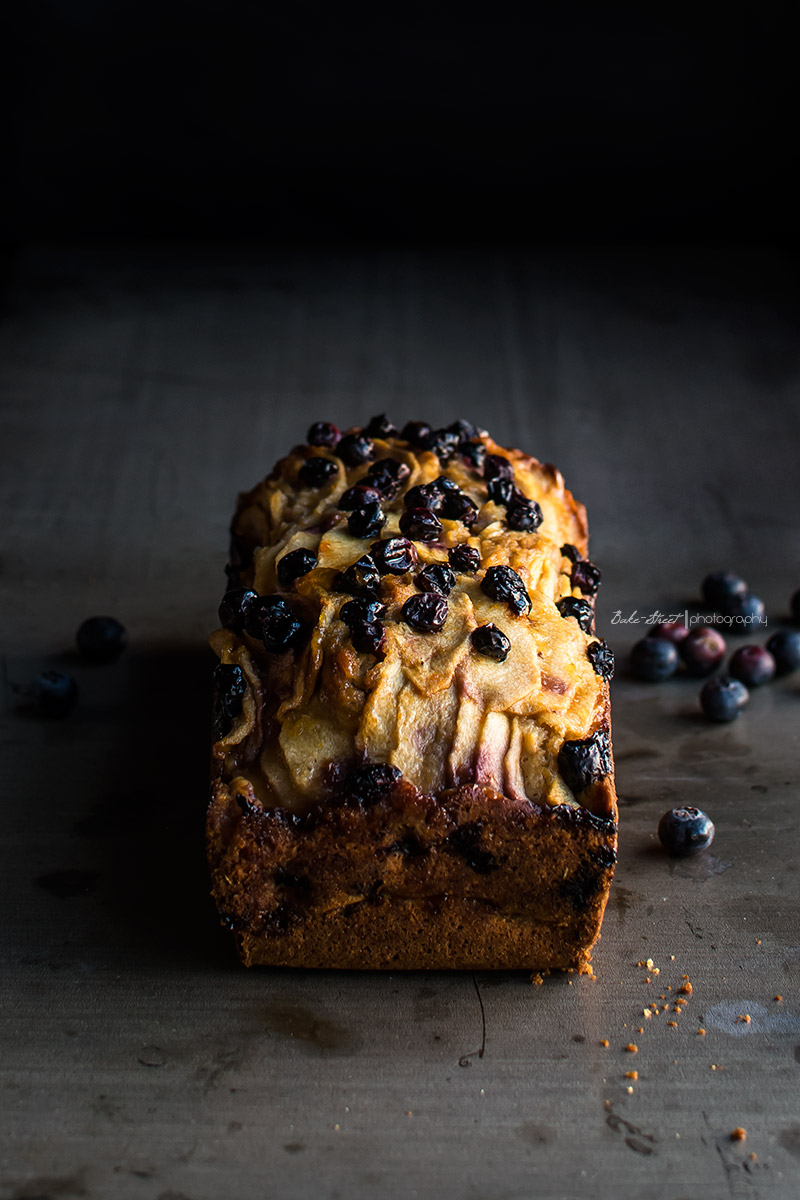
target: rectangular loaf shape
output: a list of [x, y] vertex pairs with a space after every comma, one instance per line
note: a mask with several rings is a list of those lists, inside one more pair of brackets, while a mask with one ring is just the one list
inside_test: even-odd
[[213, 895], [244, 964], [361, 968], [582, 968], [598, 936], [616, 859], [617, 813], [610, 735], [609, 686], [613, 656], [592, 630], [599, 571], [587, 560], [586, 516], [554, 467], [499, 444], [463, 423], [438, 431], [408, 425], [400, 435], [378, 417], [364, 430], [351, 430], [340, 440], [333, 426], [318, 425], [258, 486], [240, 496], [232, 526], [230, 585], [211, 644], [216, 654], [212, 795], [206, 823]]

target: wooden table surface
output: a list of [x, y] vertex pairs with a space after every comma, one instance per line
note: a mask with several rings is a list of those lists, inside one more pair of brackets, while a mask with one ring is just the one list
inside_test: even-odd
[[[638, 683], [626, 676], [626, 651], [644, 628], [612, 623], [613, 613], [683, 610], [709, 569], [739, 569], [766, 601], [772, 633], [798, 586], [799, 347], [792, 285], [777, 254], [452, 252], [84, 251], [47, 248], [22, 254], [2, 300], [2, 647], [4, 655], [2, 878], [3, 882], [2, 1199], [228, 1200], [437, 1196], [470, 1199], [760, 1200], [800, 1197], [799, 675], [760, 690], [736, 724], [712, 727], [698, 714], [696, 682]], [[598, 625], [619, 654], [612, 710], [622, 819], [620, 862], [591, 978], [557, 974], [535, 988], [526, 973], [351, 973], [242, 969], [214, 916], [203, 857], [210, 654], [205, 645], [222, 589], [227, 527], [237, 489], [254, 484], [317, 418], [355, 424], [384, 409], [396, 420], [469, 418], [488, 425], [495, 437], [557, 463], [590, 513], [592, 556], [604, 570]], [[713, 849], [691, 860], [668, 859], [654, 837], [660, 813], [679, 803], [703, 807], [718, 826]], [[46, 723], [29, 714], [20, 691], [46, 665], [74, 671], [82, 701], [70, 719]], [[95, 612], [116, 614], [130, 630], [130, 649], [118, 665], [90, 668], [71, 651], [78, 623]], [[687, 975], [694, 989], [683, 1014], [642, 1012], [675, 996]]]

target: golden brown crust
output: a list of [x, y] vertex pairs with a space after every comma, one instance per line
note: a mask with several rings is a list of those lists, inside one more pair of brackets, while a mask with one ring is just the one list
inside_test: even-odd
[[[482, 436], [482, 452], [509, 460], [517, 491], [542, 509], [539, 529], [513, 530], [502, 505], [490, 498], [480, 469], [458, 455], [444, 461], [395, 437], [376, 439], [372, 459], [391, 458], [408, 469], [398, 494], [385, 501], [383, 538], [398, 536], [405, 491], [445, 475], [479, 510], [470, 526], [443, 518], [436, 543], [415, 542], [419, 565], [445, 563], [453, 546], [467, 543], [481, 555], [477, 575], [459, 573], [441, 633], [418, 633], [402, 620], [402, 605], [417, 592], [413, 575], [383, 575], [379, 587], [386, 610], [384, 641], [378, 654], [359, 651], [339, 611], [351, 598], [340, 577], [376, 541], [351, 536], [339, 500], [370, 471], [371, 463], [348, 469], [334, 451], [297, 446], [260, 485], [240, 496], [231, 531], [240, 584], [262, 595], [284, 595], [308, 630], [304, 646], [282, 653], [271, 652], [243, 628], [217, 630], [210, 641], [222, 664], [241, 673], [241, 709], [213, 745], [213, 796], [206, 829], [215, 900], [246, 964], [369, 967], [566, 967], [585, 963], [599, 930], [613, 870], [617, 814], [610, 749], [609, 688], [593, 657], [598, 639], [556, 602], [593, 599], [575, 579], [573, 563], [587, 554], [586, 514], [554, 467]], [[361, 763], [387, 763], [402, 780], [368, 805], [345, 783], [349, 772]], [[487, 569], [508, 566], [519, 575], [531, 600], [530, 611], [517, 614], [481, 587]], [[510, 651], [502, 664], [476, 653], [469, 638], [476, 626], [492, 622], [509, 638]], [[315, 566], [288, 588], [281, 587], [275, 568], [284, 555], [300, 548], [316, 556]], [[319, 454], [337, 465], [319, 488], [304, 484], [303, 463]]]

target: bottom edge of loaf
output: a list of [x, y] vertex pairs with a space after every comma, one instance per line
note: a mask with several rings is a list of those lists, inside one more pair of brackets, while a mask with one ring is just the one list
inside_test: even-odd
[[429, 798], [402, 781], [369, 807], [328, 801], [302, 817], [259, 805], [244, 781], [232, 785], [216, 782], [207, 819], [207, 844], [213, 892], [222, 923], [233, 932], [240, 959], [247, 965], [366, 969], [553, 969], [583, 966], [598, 937], [616, 859], [616, 810], [608, 820], [565, 804], [551, 808], [513, 799], [479, 785], [463, 786]]

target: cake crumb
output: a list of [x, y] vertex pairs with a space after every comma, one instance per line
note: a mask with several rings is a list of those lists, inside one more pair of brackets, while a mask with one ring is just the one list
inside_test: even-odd
[[776, 994], [774, 997], [774, 1001], [777, 1002], [782, 1002], [783, 998], [781, 994]]
[[703, 1036], [707, 1035], [706, 1034], [706, 1029], [701, 1027], [696, 1030], [698, 1035]]
[[602, 1039], [601, 1039], [599, 1043], [601, 1047], [607, 1048], [610, 1044], [608, 1039], [604, 1038]]
[[751, 1023], [751, 1018], [750, 1014], [744, 1013], [746, 1014], [740, 1014], [737, 1018], [737, 1020], [743, 1023]]
[[668, 1026], [672, 1027], [677, 1028], [677, 1022], [673, 1020], [671, 1020], [667, 1022]]
[[693, 988], [691, 982], [686, 978], [685, 981], [679, 989], [679, 993], [686, 995], [691, 995], [693, 992]]
[[534, 986], [542, 986], [544, 981], [544, 977], [541, 973], [537, 972], [532, 975], [531, 981]]
[[652, 969], [654, 966], [654, 960], [651, 959], [653, 958], [648, 958], [645, 963], [645, 964], [648, 969]]
[[340, 1126], [338, 1123], [333, 1126], [333, 1130], [338, 1132], [339, 1130], [340, 1132]]
[[748, 1156], [749, 1160], [753, 1162], [757, 1162], [757, 1155], [755, 1152], [751, 1152]]
[[730, 1133], [730, 1140], [735, 1141], [742, 1142], [746, 1140], [747, 1134], [746, 1130], [742, 1127], [737, 1127]]
[[635, 1043], [630, 1043], [625, 1046], [626, 1052], [633, 1053], [638, 1053], [638, 1047]]
[[651, 1019], [652, 1015], [651, 1009], [646, 1006], [643, 1010], [643, 1014], [646, 1019]]
[[638, 1080], [638, 1071], [633, 1070], [625, 1073], [624, 1078], [634, 1080]]
[[626, 1089], [627, 1093], [632, 1095], [634, 1093], [634, 1089], [632, 1085], [628, 1085]]
[[[674, 954], [669, 956], [671, 961], [675, 961], [675, 956]], [[681, 1135], [677, 1135], [675, 1136], [679, 1136]]]
[[761, 945], [762, 944], [762, 940], [760, 939], [756, 939], [756, 943], [757, 945]]
[[636, 1031], [640, 1034], [644, 1033], [644, 1027], [638, 1027]]

